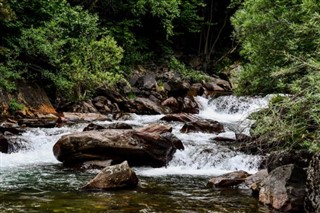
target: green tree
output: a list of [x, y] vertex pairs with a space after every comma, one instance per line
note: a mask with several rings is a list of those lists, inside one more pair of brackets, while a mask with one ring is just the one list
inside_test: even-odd
[[[118, 47], [115, 41], [112, 37], [100, 31], [97, 23], [98, 18], [84, 11], [78, 7], [73, 8], [67, 5], [58, 10], [51, 20], [44, 23], [44, 25], [36, 28], [31, 27], [22, 31], [22, 35], [19, 42], [22, 51], [28, 58], [28, 75], [47, 78], [52, 81], [59, 93], [59, 95], [73, 99], [78, 99], [83, 97], [99, 85], [105, 83], [109, 84], [114, 82], [119, 79], [120, 75], [117, 69], [122, 57], [122, 49]], [[36, 63], [42, 60], [42, 64]]]
[[239, 92], [245, 94], [279, 92], [290, 92], [290, 84], [304, 75], [312, 68], [304, 63], [311, 59], [319, 57], [319, 16], [320, 6], [316, 1], [295, 0], [297, 1], [281, 0], [270, 1], [266, 0], [245, 0], [242, 5], [241, 9], [237, 11], [232, 20], [235, 29], [236, 37], [240, 42], [242, 46], [241, 55], [245, 58], [246, 62], [240, 75]]

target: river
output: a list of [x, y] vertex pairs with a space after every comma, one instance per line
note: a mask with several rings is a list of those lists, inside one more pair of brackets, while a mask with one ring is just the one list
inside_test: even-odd
[[[88, 124], [78, 124], [73, 126], [47, 129], [39, 128], [30, 128], [21, 136], [17, 136], [17, 142], [20, 148], [18, 152], [7, 154], [0, 153], [0, 212], [135, 212], [218, 212], [248, 212], [252, 213], [261, 212], [265, 213], [273, 212], [266, 207], [259, 205], [257, 200], [251, 196], [251, 191], [245, 188], [213, 189], [205, 186], [210, 177], [237, 170], [244, 170], [250, 173], [256, 172], [261, 160], [260, 156], [253, 156], [237, 152], [216, 142], [214, 138], [219, 136], [234, 138], [236, 132], [249, 133], [249, 128], [252, 122], [246, 118], [250, 113], [267, 106], [270, 96], [262, 98], [254, 98], [228, 96], [216, 98], [210, 101], [202, 97], [196, 97], [201, 107], [199, 116], [219, 121], [225, 125], [226, 132], [219, 134], [191, 133], [183, 134], [178, 131], [183, 125], [175, 122], [171, 123], [174, 133], [184, 144], [185, 150], [176, 152], [173, 159], [166, 168], [133, 168], [137, 174], [140, 180], [138, 188], [134, 190], [123, 190], [108, 192], [87, 192], [80, 190], [83, 185], [97, 174], [98, 170], [90, 170], [84, 171], [64, 168], [61, 163], [57, 161], [53, 155], [52, 148], [54, 144], [62, 135], [82, 130]], [[151, 123], [158, 122], [163, 115], [148, 116], [144, 115], [132, 115], [132, 119], [123, 122], [137, 126], [141, 126]], [[101, 125], [113, 122], [96, 122]]]

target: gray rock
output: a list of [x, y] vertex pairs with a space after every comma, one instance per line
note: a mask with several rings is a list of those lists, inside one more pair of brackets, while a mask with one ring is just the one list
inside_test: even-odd
[[261, 183], [261, 188], [259, 194], [259, 201], [264, 204], [269, 205], [275, 209], [282, 211], [291, 212], [303, 212], [303, 205], [305, 194], [306, 171], [299, 167], [293, 164], [289, 164], [277, 168], [273, 170], [269, 173], [268, 177], [264, 179]]

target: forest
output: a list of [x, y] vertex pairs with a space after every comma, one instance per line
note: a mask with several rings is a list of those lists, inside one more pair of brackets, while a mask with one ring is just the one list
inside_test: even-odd
[[[156, 66], [171, 66], [181, 70], [183, 76], [198, 79], [203, 75], [230, 76], [230, 69], [236, 65], [240, 70], [233, 80], [234, 93], [238, 95], [250, 95], [283, 94], [272, 99], [269, 108], [253, 116], [257, 121], [251, 133], [259, 141], [278, 148], [306, 148], [313, 151], [319, 150], [319, 132], [320, 66], [319, 55], [320, 35], [320, 6], [316, 1], [298, 0], [261, 0], [257, 1], [251, 0], [216, 1], [210, 0], [140, 0], [118, 1], [65, 0], [57, 1], [35, 0], [0, 0], [0, 6], [0, 86], [3, 91], [14, 91], [20, 81], [35, 82], [45, 87], [53, 101], [58, 97], [66, 101], [77, 101], [87, 99], [99, 85], [113, 85], [129, 77], [134, 67], [141, 64], [149, 67]], [[189, 58], [196, 58], [199, 62], [193, 67], [188, 64]]]

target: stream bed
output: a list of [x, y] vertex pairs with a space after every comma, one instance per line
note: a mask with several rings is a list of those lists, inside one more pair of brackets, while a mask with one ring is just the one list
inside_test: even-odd
[[[211, 177], [237, 170], [244, 170], [250, 173], [256, 172], [262, 157], [249, 155], [237, 152], [216, 142], [213, 138], [221, 136], [235, 138], [235, 131], [248, 134], [251, 123], [247, 118], [250, 113], [267, 106], [270, 97], [260, 98], [252, 98], [228, 96], [229, 97], [220, 97], [211, 101], [197, 96], [197, 100], [202, 107], [199, 114], [200, 117], [216, 120], [225, 124], [226, 132], [219, 134], [192, 133], [184, 134], [180, 133], [181, 123], [172, 122], [173, 132], [184, 144], [185, 150], [176, 152], [173, 159], [167, 167], [159, 168], [144, 167], [140, 168], [133, 168], [137, 174], [140, 181], [138, 187], [133, 190], [120, 190], [108, 192], [99, 191], [95, 192], [87, 192], [80, 189], [83, 185], [97, 174], [99, 170], [76, 170], [64, 168], [61, 163], [57, 161], [53, 155], [52, 148], [54, 144], [62, 135], [82, 130], [88, 124], [79, 124], [68, 127], [46, 129], [38, 128], [31, 128], [16, 139], [18, 140], [20, 151], [9, 154], [0, 154], [0, 212], [121, 212], [217, 212], [254, 213], [258, 212], [269, 213], [273, 211], [264, 206], [258, 204], [257, 199], [251, 196], [251, 190], [244, 188], [231, 188], [213, 189], [206, 186], [207, 182]], [[148, 116], [144, 115], [132, 115], [132, 119], [123, 122], [136, 126], [142, 126], [159, 121], [163, 115]], [[113, 122], [96, 122], [101, 125], [108, 124]]]

